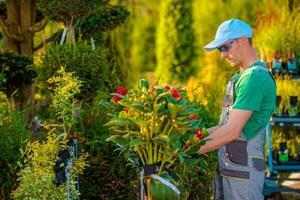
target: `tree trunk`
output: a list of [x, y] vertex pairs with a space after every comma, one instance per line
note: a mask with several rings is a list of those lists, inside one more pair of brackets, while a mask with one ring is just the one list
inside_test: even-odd
[[[36, 6], [34, 0], [6, 0], [7, 12], [6, 27], [1, 27], [7, 31], [2, 31], [7, 39], [7, 48], [23, 56], [32, 56], [34, 47], [33, 45], [34, 29], [36, 14]], [[29, 122], [34, 114], [34, 95], [33, 90], [30, 84], [21, 88], [16, 95], [15, 104], [15, 108], [20, 109], [28, 108], [29, 106], [30, 111], [28, 117]]]
[[20, 42], [20, 54], [26, 56], [31, 56], [33, 53], [33, 37], [34, 35], [33, 30], [29, 30], [35, 25], [36, 8], [33, 0], [20, 0], [20, 27], [22, 35], [24, 38], [24, 40]]
[[6, 0], [7, 8], [7, 32], [6, 36], [8, 41], [8, 49], [13, 51], [21, 55], [27, 56], [31, 56], [33, 52], [33, 40], [34, 32], [33, 28], [35, 23], [36, 12], [36, 8], [34, 0], [22, 0], [18, 1], [14, 0]]
[[18, 35], [18, 29], [20, 21], [19, 20], [19, 15], [20, 15], [18, 6], [16, 1], [14, 0], [8, 0], [6, 1], [7, 5], [7, 27], [8, 35], [4, 35], [7, 37], [7, 45], [8, 49], [18, 53], [20, 53], [20, 47], [19, 42], [15, 40], [16, 39], [11, 36], [14, 35]]

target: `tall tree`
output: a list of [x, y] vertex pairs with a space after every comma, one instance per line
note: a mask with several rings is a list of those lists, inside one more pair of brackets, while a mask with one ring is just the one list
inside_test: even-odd
[[194, 71], [194, 60], [196, 56], [195, 52], [195, 40], [194, 31], [192, 27], [193, 22], [192, 9], [192, 0], [182, 1], [184, 0], [167, 0], [165, 1], [161, 1], [160, 14], [160, 19], [157, 31], [156, 46], [156, 51], [157, 65], [156, 74], [161, 82], [170, 82], [175, 80], [178, 81], [185, 82], [188, 78]]

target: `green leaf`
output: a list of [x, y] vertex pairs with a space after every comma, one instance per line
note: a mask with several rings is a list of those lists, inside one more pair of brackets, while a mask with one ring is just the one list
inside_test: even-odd
[[167, 96], [167, 101], [170, 103], [174, 104], [178, 104], [177, 103], [176, 99], [170, 96], [168, 98]]
[[157, 94], [159, 95], [163, 93], [164, 91], [164, 89], [160, 87], [159, 87], [155, 89]]
[[126, 148], [124, 147], [129, 146], [130, 141], [129, 139], [125, 139], [124, 137], [117, 135], [113, 135], [106, 139], [106, 141], [112, 141], [112, 142], [117, 144], [123, 148]]
[[149, 84], [147, 80], [145, 79], [141, 79], [139, 82], [139, 84], [141, 88], [144, 87], [148, 90], [149, 88]]
[[112, 107], [110, 103], [104, 101], [100, 101], [99, 104], [99, 105], [107, 108], [111, 108]]
[[153, 138], [153, 141], [160, 142], [167, 142], [168, 144], [169, 140], [169, 137], [167, 135], [161, 134]]
[[185, 100], [183, 99], [181, 100], [177, 103], [181, 106], [187, 105], [189, 103]]
[[133, 122], [140, 127], [144, 125], [146, 122], [144, 120], [140, 119], [131, 119], [132, 123]]
[[131, 139], [129, 145], [131, 147], [137, 146], [145, 144], [145, 143], [146, 142], [141, 139]]
[[198, 153], [199, 150], [201, 146], [201, 144], [198, 144], [193, 146], [184, 153], [188, 154], [189, 154], [189, 155]]
[[134, 102], [133, 104], [132, 102], [132, 107], [137, 109], [143, 112], [147, 112], [147, 111], [144, 105], [138, 102]]

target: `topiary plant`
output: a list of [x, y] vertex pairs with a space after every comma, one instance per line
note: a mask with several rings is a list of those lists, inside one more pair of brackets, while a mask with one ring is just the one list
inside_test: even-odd
[[103, 92], [110, 93], [124, 77], [124, 72], [117, 66], [113, 56], [110, 54], [110, 50], [105, 48], [96, 48], [94, 51], [91, 46], [85, 42], [79, 41], [76, 43], [69, 43], [62, 45], [51, 44], [47, 46], [47, 53], [41, 57], [41, 62], [36, 67], [38, 74], [37, 80], [44, 83], [51, 77], [52, 77], [61, 66], [64, 66], [66, 72], [74, 72], [74, 75], [78, 77], [78, 79], [82, 81], [81, 93], [76, 96], [83, 100], [89, 102], [96, 96], [99, 90]]

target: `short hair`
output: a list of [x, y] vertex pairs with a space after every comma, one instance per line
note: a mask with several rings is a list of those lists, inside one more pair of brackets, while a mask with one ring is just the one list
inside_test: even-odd
[[252, 46], [252, 38], [248, 38], [248, 41], [251, 46]]

